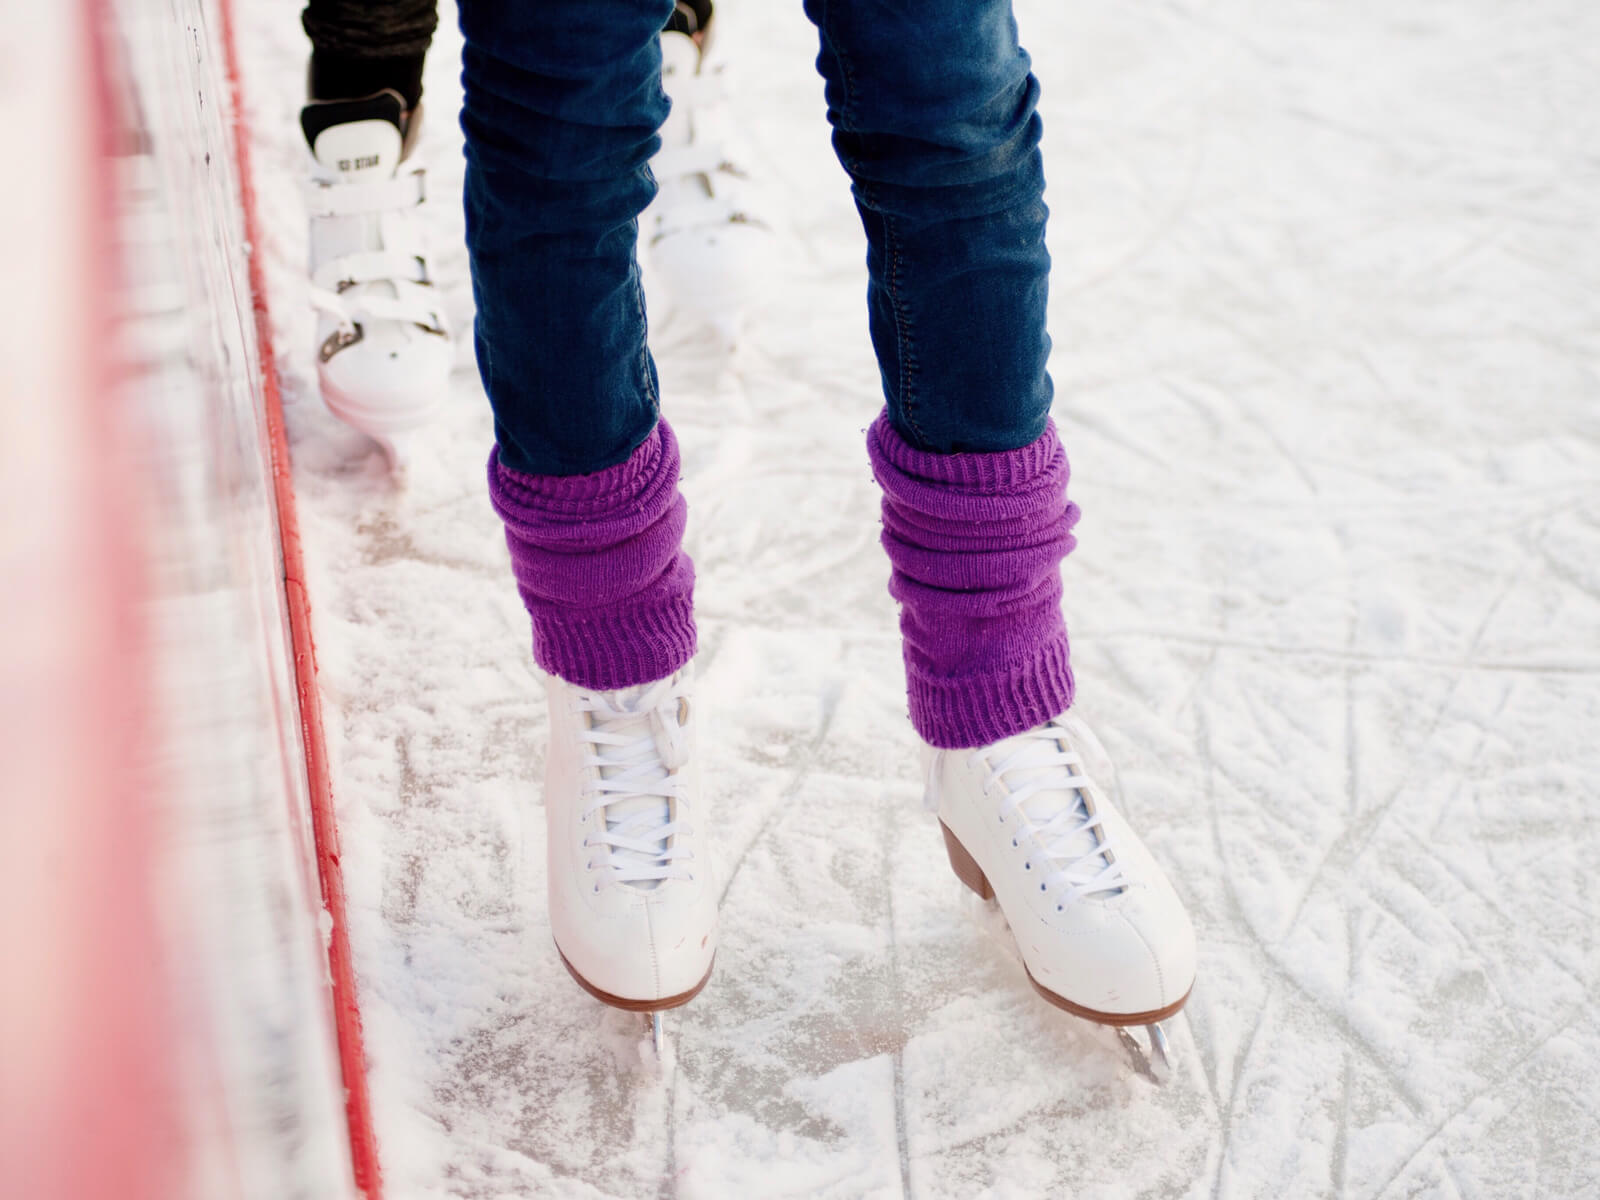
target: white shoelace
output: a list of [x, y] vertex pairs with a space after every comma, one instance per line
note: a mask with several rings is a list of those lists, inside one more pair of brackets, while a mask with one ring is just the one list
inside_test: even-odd
[[1061, 909], [1088, 896], [1117, 894], [1130, 883], [1099, 815], [1089, 812], [1084, 790], [1093, 786], [1079, 752], [1073, 749], [1066, 730], [1053, 722], [1009, 740], [1019, 744], [996, 763], [981, 751], [974, 751], [969, 761], [987, 766], [985, 793], [999, 796], [999, 819], [1004, 823], [1019, 820], [1012, 844], [1021, 847], [1030, 839], [1040, 852], [1028, 862], [1028, 869], [1038, 869], [1040, 889]]
[[583, 844], [591, 853], [589, 870], [609, 873], [612, 880], [649, 890], [669, 879], [691, 879], [693, 852], [678, 844], [677, 835], [693, 835], [685, 817], [686, 802], [678, 769], [688, 761], [688, 741], [685, 726], [688, 687], [678, 675], [649, 685], [607, 693], [579, 691], [579, 709], [589, 715], [588, 728], [578, 730], [578, 740], [588, 748], [581, 765], [597, 769], [585, 782], [583, 817], [602, 812], [604, 832], [587, 836]]

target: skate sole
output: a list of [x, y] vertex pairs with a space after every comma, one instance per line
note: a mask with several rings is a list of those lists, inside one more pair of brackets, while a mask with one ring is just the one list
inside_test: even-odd
[[[1136, 1013], [1106, 1012], [1077, 1004], [1045, 987], [1032, 975], [1024, 961], [1022, 965], [1031, 985], [1049, 1003], [1076, 1016], [1105, 1025], [1119, 1027], [1155, 1024], [1173, 1016], [1185, 1006], [1192, 989], [1176, 1002], [1158, 1009]], [[950, 829], [940, 820], [940, 825], [952, 869], [960, 881], [984, 900], [995, 900], [995, 893], [980, 866]]]
[[611, 1007], [630, 1012], [649, 1013], [668, 1010], [686, 1005], [700, 993], [709, 981], [714, 970], [715, 955], [704, 977], [690, 989], [677, 995], [658, 999], [646, 1000], [629, 999], [613, 995], [595, 986], [583, 977], [566, 958], [558, 946], [558, 955], [571, 976], [583, 989], [596, 999]]
[[444, 393], [428, 393], [384, 403], [362, 403], [335, 386], [320, 382], [320, 391], [326, 408], [337, 420], [378, 442], [406, 437], [427, 430], [435, 424], [445, 408]]

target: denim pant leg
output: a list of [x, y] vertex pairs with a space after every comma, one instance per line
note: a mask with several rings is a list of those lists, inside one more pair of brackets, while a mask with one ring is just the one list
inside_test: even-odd
[[1045, 316], [1048, 277], [1037, 83], [1018, 41], [1010, 0], [806, 0], [806, 11], [820, 31], [819, 71], [823, 74], [835, 149], [853, 182], [853, 194], [868, 238], [869, 318], [891, 422], [908, 444], [933, 453], [1012, 450], [1036, 440], [1044, 430], [1051, 398]]
[[638, 216], [655, 192], [648, 164], [669, 106], [660, 84], [659, 32], [673, 8], [672, 0], [548, 0], [539, 4], [486, 0], [462, 0], [466, 231], [477, 313], [475, 331], [479, 371], [493, 410], [501, 463], [514, 471], [540, 476], [589, 474], [623, 462], [651, 434], [658, 414], [657, 376], [647, 345], [644, 302], [635, 252]]

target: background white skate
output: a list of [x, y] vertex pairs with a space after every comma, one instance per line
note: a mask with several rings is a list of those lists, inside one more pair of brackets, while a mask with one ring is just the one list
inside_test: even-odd
[[[1022, 31], [1044, 87], [1057, 408], [1084, 516], [1065, 578], [1081, 703], [1119, 763], [1126, 802], [1191, 906], [1202, 943], [1200, 984], [1173, 1033], [1179, 1076], [1163, 1091], [1130, 1074], [1111, 1037], [1040, 1003], [954, 879], [919, 793], [863, 431], [882, 401], [865, 329], [862, 233], [827, 142], [813, 36], [796, 3], [723, 0], [718, 46], [793, 266], [771, 285], [730, 365], [695, 329], [669, 318], [654, 331], [666, 407], [684, 443], [701, 627], [701, 740], [727, 884], [719, 970], [703, 996], [671, 1019], [678, 1069], [664, 1084], [639, 1062], [639, 1020], [605, 1010], [571, 983], [549, 943], [539, 863], [542, 707], [498, 523], [484, 494], [490, 416], [465, 351], [448, 412], [398, 491], [375, 448], [328, 417], [316, 393], [303, 261], [305, 149], [297, 127], [307, 49], [292, 5], [241, 2], [247, 90], [332, 748], [380, 1144], [390, 1196], [1592, 1196], [1600, 1193], [1600, 1020], [1595, 1009], [1600, 685], [1600, 8], [1582, 1], [1019, 2]], [[429, 65], [425, 137], [438, 270], [463, 331], [471, 312], [459, 216], [458, 39], [449, 7]]]

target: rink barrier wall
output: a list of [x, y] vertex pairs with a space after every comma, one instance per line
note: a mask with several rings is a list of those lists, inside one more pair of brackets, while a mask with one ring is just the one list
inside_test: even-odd
[[283, 578], [291, 636], [320, 889], [330, 920], [327, 950], [352, 1161], [357, 1186], [369, 1200], [381, 1199], [382, 1183], [366, 1073], [363, 1029], [348, 930], [348, 913], [320, 697], [310, 607], [265, 276], [259, 251], [261, 228], [254, 187], [233, 0], [218, 0], [237, 172], [246, 239], [250, 246], [248, 277], [259, 354], [262, 398], [282, 554]]
[[[113, 406], [127, 431], [96, 427], [71, 440], [67, 463], [73, 469], [127, 456], [139, 488], [113, 510], [119, 518], [139, 509], [137, 593], [146, 702], [135, 770], [148, 791], [147, 824], [161, 941], [158, 971], [145, 961], [128, 978], [162, 977], [166, 1015], [174, 1034], [161, 1049], [172, 1069], [180, 1126], [182, 1184], [161, 1191], [170, 1200], [357, 1200], [325, 936], [327, 922], [319, 880], [267, 432], [224, 54], [215, 0], [110, 0], [109, 63], [117, 119], [116, 151], [103, 165], [116, 193], [114, 347], [120, 384]], [[55, 514], [62, 504], [37, 505], [39, 495], [79, 498], [66, 473], [29, 495], [32, 513]], [[64, 104], [34, 102], [33, 111], [62, 111]], [[76, 589], [84, 598], [105, 596], [97, 587]], [[121, 1089], [124, 1104], [145, 1105]]]
[[33, 1200], [70, 1200], [114, 1194], [129, 1200], [164, 1200], [176, 1176], [174, 1095], [164, 981], [150, 966], [160, 952], [151, 867], [150, 789], [135, 769], [146, 723], [147, 681], [138, 607], [141, 527], [116, 356], [111, 352], [115, 210], [103, 166], [114, 126], [105, 76], [101, 0], [44, 7], [0, 36], [0, 111], [17, 161], [31, 163], [26, 184], [0, 200], [0, 247], [9, 295], [0, 306], [0, 598], [0, 706], [7, 716], [0, 731], [0, 962], [0, 1192]]

